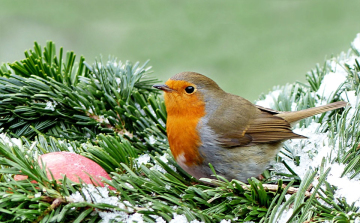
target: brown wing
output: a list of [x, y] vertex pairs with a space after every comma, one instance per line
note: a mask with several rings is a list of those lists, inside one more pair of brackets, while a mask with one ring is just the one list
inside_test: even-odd
[[217, 140], [225, 147], [229, 147], [250, 146], [265, 143], [269, 143], [276, 142], [288, 139], [297, 138], [307, 138], [292, 132], [290, 124], [282, 118], [274, 115], [280, 113], [274, 110], [258, 107], [257, 105], [258, 111], [254, 116], [250, 119], [245, 127], [239, 127], [233, 126], [232, 131], [228, 131], [220, 136]]
[[292, 131], [289, 123], [285, 120], [280, 117], [274, 115], [262, 110], [259, 116], [253, 120], [245, 134], [251, 135], [252, 140], [252, 144], [264, 143], [275, 142], [288, 139], [297, 138], [307, 138], [297, 134]]

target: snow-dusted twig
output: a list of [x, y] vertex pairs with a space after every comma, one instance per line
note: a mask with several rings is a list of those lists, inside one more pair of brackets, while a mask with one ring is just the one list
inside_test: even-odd
[[[262, 184], [263, 188], [267, 191], [271, 191], [275, 192], [278, 191], [279, 188], [278, 185], [270, 184]], [[286, 193], [289, 194], [294, 194], [298, 192], [299, 190], [299, 188], [291, 187], [289, 187]], [[249, 185], [244, 185], [241, 187], [245, 190], [250, 190], [251, 186]], [[309, 197], [313, 194], [308, 191], [306, 191], [304, 195], [307, 197]], [[283, 183], [282, 188], [284, 188], [287, 186], [284, 184]], [[318, 195], [315, 196], [318, 197]]]

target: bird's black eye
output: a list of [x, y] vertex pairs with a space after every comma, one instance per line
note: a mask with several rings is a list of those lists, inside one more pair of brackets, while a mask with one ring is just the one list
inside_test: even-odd
[[190, 94], [194, 92], [195, 90], [196, 89], [192, 86], [187, 86], [185, 89], [186, 93]]

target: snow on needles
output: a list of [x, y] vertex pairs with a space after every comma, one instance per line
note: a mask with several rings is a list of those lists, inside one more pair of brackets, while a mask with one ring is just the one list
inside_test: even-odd
[[322, 81], [322, 85], [321, 83], [319, 90], [318, 89], [317, 94], [327, 99], [331, 98], [332, 96], [341, 85], [343, 83], [346, 81], [346, 74], [342, 73], [344, 72], [339, 72], [333, 73], [335, 72], [331, 72], [327, 74]]
[[[139, 223], [143, 223], [145, 222], [142, 214], [136, 212], [131, 206], [130, 202], [126, 201], [121, 201], [120, 196], [109, 196], [109, 192], [108, 188], [104, 187], [96, 187], [90, 184], [83, 186], [81, 194], [78, 190], [67, 199], [72, 202], [90, 202], [96, 204], [106, 204], [115, 206], [123, 210], [127, 210], [129, 212], [121, 211], [115, 211], [109, 208], [102, 210], [95, 208], [95, 213], [98, 213], [102, 219], [101, 223], [105, 223], [116, 222], [122, 222], [131, 223], [135, 222]], [[188, 223], [188, 221], [185, 215], [179, 215], [175, 213], [173, 218], [169, 223]], [[152, 217], [154, 218], [156, 223], [163, 223], [167, 222], [160, 216], [153, 215]], [[197, 220], [193, 220], [190, 223], [204, 223]], [[148, 209], [151, 210], [151, 208]]]
[[[326, 179], [328, 183], [337, 187], [333, 198], [343, 198], [350, 205], [354, 202], [356, 207], [360, 207], [360, 198], [359, 181], [360, 177], [359, 175], [352, 179], [349, 179], [353, 172], [342, 177], [346, 165], [337, 162], [335, 159], [338, 155], [339, 149], [339, 143], [333, 143], [335, 146], [329, 143], [329, 137], [328, 133], [322, 133], [319, 131], [321, 124], [313, 122], [305, 128], [299, 128], [299, 125], [295, 126], [294, 132], [309, 137], [305, 139], [286, 140], [285, 145], [292, 149], [292, 157], [296, 156], [300, 157], [300, 162], [297, 166], [294, 161], [285, 154], [290, 152], [283, 149], [283, 153], [278, 155], [282, 158], [299, 177], [303, 179], [306, 172], [310, 169], [314, 169], [320, 166], [324, 158], [324, 164], [326, 169], [330, 167], [331, 169]], [[335, 93], [340, 89], [347, 84], [349, 73], [345, 67], [354, 68], [355, 60], [360, 60], [359, 57], [352, 56], [342, 60], [335, 60], [331, 61], [331, 71], [325, 75], [317, 92], [316, 105], [320, 105], [325, 104], [332, 99]], [[356, 91], [345, 91], [340, 94], [340, 100], [349, 102], [351, 106], [348, 110], [346, 117], [346, 126], [350, 127], [357, 112], [359, 98], [356, 95]], [[274, 96], [279, 95], [278, 89], [276, 92], [272, 92], [261, 101], [257, 103], [262, 106], [274, 104]], [[279, 222], [286, 222], [290, 217], [293, 210], [291, 208], [282, 213], [279, 217]], [[275, 172], [290, 173], [281, 162], [274, 164]], [[359, 33], [352, 44], [352, 48], [360, 52], [360, 35]], [[346, 145], [345, 153], [354, 145]], [[317, 181], [312, 183], [316, 185]]]
[[5, 144], [9, 145], [11, 147], [16, 145], [17, 146], [21, 148], [22, 146], [21, 140], [17, 138], [9, 138], [5, 133], [1, 133], [0, 136], [0, 141]]
[[351, 44], [353, 48], [359, 52], [360, 52], [360, 33], [358, 33], [356, 37], [352, 43], [353, 44]]
[[[131, 206], [130, 202], [126, 201], [121, 201], [120, 196], [109, 196], [109, 189], [105, 187], [96, 187], [90, 184], [86, 185], [82, 188], [82, 194], [78, 191], [72, 194], [68, 199], [69, 201], [74, 202], [84, 202], [84, 201], [96, 204], [106, 204], [111, 205], [123, 210], [127, 210], [128, 212], [107, 208], [103, 210], [96, 208], [94, 212], [98, 214], [102, 219], [102, 223], [116, 222], [120, 222], [133, 223], [133, 222], [144, 223], [143, 215], [135, 212]], [[166, 222], [163, 218], [159, 216], [154, 216], [157, 222]]]
[[267, 108], [274, 108], [275, 102], [282, 91], [280, 90], [275, 90], [266, 95], [264, 100], [260, 100], [256, 102], [257, 105]]

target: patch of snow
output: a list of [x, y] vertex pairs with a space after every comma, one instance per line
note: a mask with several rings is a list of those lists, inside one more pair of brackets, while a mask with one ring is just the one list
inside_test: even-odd
[[67, 147], [69, 152], [70, 152], [74, 153], [74, 149], [71, 145]]
[[185, 215], [179, 215], [175, 213], [174, 212], [174, 216], [173, 219], [169, 222], [172, 223], [188, 223], [188, 221]]
[[275, 106], [275, 102], [279, 96], [282, 91], [282, 90], [279, 89], [268, 93], [265, 97], [265, 99], [257, 101], [256, 104], [257, 105], [267, 108], [272, 108], [273, 110]]
[[144, 110], [142, 108], [138, 103], [135, 103], [135, 107], [139, 110], [142, 116], [146, 116], [146, 114]]
[[104, 115], [99, 115], [98, 120], [98, 122], [102, 123], [109, 124], [109, 120], [107, 118], [106, 119]]
[[5, 133], [1, 133], [0, 136], [0, 140], [5, 144], [9, 145], [10, 147], [15, 146], [19, 146], [17, 147], [22, 148], [22, 143], [20, 139], [16, 138], [9, 138]]
[[[349, 111], [347, 115], [349, 117], [353, 117], [355, 115], [359, 99], [358, 98], [356, 95], [356, 91], [344, 91], [343, 93], [342, 91], [341, 98], [343, 100], [349, 102]], [[350, 121], [350, 118], [347, 118], [347, 121]], [[349, 122], [348, 124], [350, 124]]]
[[[102, 203], [111, 205], [124, 209], [134, 213], [134, 209], [130, 208], [131, 204], [127, 201], [121, 201], [120, 196], [109, 196], [109, 189], [105, 187], [96, 187], [93, 185], [85, 185], [82, 189], [83, 197], [79, 191], [74, 192], [76, 193], [71, 194], [68, 200], [72, 202], [87, 202], [97, 204]], [[135, 222], [142, 223], [144, 222], [142, 214], [136, 213], [130, 214], [126, 212], [114, 210], [108, 208], [107, 210], [103, 210], [95, 209], [94, 213], [98, 213], [102, 220], [101, 222], [104, 223], [112, 222], [112, 220], [116, 220], [118, 222]]]
[[161, 157], [160, 155], [160, 160], [164, 162], [164, 163], [168, 163], [168, 161], [169, 155], [166, 153], [164, 153]]
[[193, 220], [189, 223], [204, 223], [197, 220]]
[[[122, 80], [118, 77], [115, 78], [115, 79], [118, 85], [120, 85], [121, 81]], [[119, 90], [120, 90], [120, 89], [119, 88]]]
[[340, 72], [336, 72], [336, 73], [331, 72], [324, 76], [324, 77], [321, 84], [319, 90], [318, 88], [317, 94], [325, 98], [326, 99], [332, 98], [333, 95], [336, 91], [346, 80], [346, 74]]
[[[164, 161], [162, 162], [167, 163], [167, 166], [171, 169], [176, 172], [176, 167], [170, 164], [168, 164], [168, 160], [169, 156], [167, 153], [164, 153], [163, 155], [159, 157], [161, 161]], [[164, 174], [168, 172], [161, 166], [162, 165], [156, 164], [149, 169], [151, 170], [156, 170]], [[147, 164], [150, 160], [150, 156], [147, 154], [145, 154], [141, 156], [137, 159], [138, 161], [140, 157], [145, 156], [145, 159], [148, 155], [149, 157], [149, 161], [147, 161]], [[139, 160], [138, 163], [139, 165]]]
[[166, 223], [166, 222], [162, 217], [159, 216], [155, 217], [155, 219], [156, 223]]
[[153, 135], [150, 135], [149, 138], [149, 144], [150, 144], [152, 145], [156, 143], [156, 139], [155, 138]]
[[167, 126], [166, 125], [163, 121], [163, 120], [159, 118], [158, 120], [159, 124], [163, 127]]
[[[276, 213], [276, 215], [275, 219], [277, 219], [276, 223], [286, 223], [292, 215], [294, 210], [291, 208], [289, 209], [285, 209], [281, 214], [280, 216], [279, 213]], [[282, 210], [283, 204], [279, 206], [278, 211]]]
[[149, 169], [152, 170], [156, 170], [164, 174], [168, 172], [164, 169], [164, 168], [157, 164], [154, 165], [154, 166]]
[[[169, 222], [172, 223], [189, 223], [189, 222], [187, 219], [185, 215], [179, 215], [175, 213], [174, 212], [173, 219]], [[190, 222], [191, 223], [204, 223], [197, 220], [193, 220], [191, 221]]]
[[152, 106], [150, 105], [147, 106], [149, 110], [154, 117], [158, 117], [157, 116]]
[[[286, 141], [285, 144], [293, 150], [292, 156], [300, 156], [300, 162], [298, 167], [291, 158], [283, 154], [279, 153], [279, 155], [302, 180], [309, 168], [314, 169], [320, 165], [324, 156], [326, 157], [331, 151], [331, 149], [328, 145], [328, 138], [326, 133], [321, 133], [317, 132], [320, 126], [319, 123], [312, 122], [307, 128], [296, 128], [292, 130], [296, 133], [308, 137], [307, 139], [295, 139]], [[281, 163], [274, 163], [275, 172], [290, 173], [285, 166]], [[287, 153], [284, 149], [283, 152]]]
[[359, 52], [360, 52], [360, 34], [359, 32], [356, 36], [356, 37], [352, 43], [353, 44], [351, 44], [353, 48]]
[[98, 213], [102, 220], [101, 219], [101, 223], [107, 223], [114, 222], [115, 219], [115, 222], [124, 222], [128, 218], [128, 214], [124, 212], [119, 211], [115, 211], [113, 212], [100, 212]]
[[133, 223], [135, 222], [140, 223], [144, 223], [143, 216], [144, 215], [137, 213], [133, 213], [135, 214], [130, 215], [126, 221], [128, 223]]
[[144, 154], [135, 159], [136, 163], [137, 161], [138, 166], [142, 166], [140, 165], [149, 163], [151, 158], [149, 154]]
[[359, 181], [355, 179], [351, 180], [348, 176], [348, 175], [341, 177], [342, 173], [344, 172], [345, 166], [346, 165], [342, 164], [335, 163], [331, 165], [331, 169], [329, 174], [327, 178], [327, 182], [337, 187], [337, 190], [335, 191], [334, 198], [345, 198], [347, 203], [351, 205], [354, 201], [355, 202], [355, 206], [359, 207], [360, 205], [360, 190], [358, 190], [359, 186]]
[[54, 100], [54, 102], [50, 101], [47, 101], [46, 106], [44, 109], [48, 110], [55, 111], [55, 108], [57, 104]]

